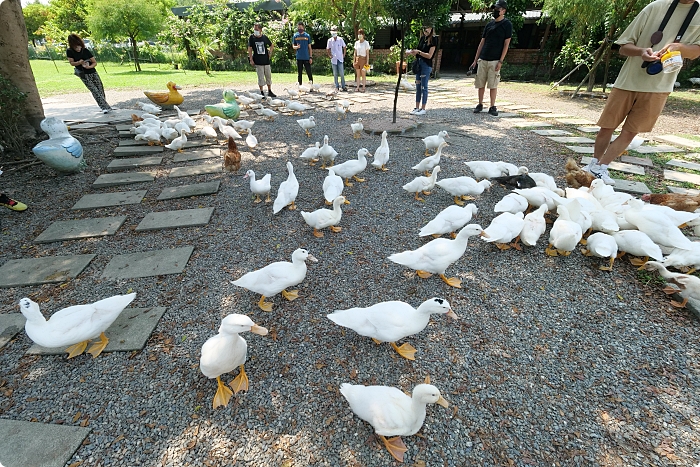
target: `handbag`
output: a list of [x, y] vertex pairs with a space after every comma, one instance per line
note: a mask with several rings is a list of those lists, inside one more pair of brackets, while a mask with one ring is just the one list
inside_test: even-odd
[[413, 61], [411, 70], [413, 74], [418, 75], [420, 72], [420, 68], [419, 59], [417, 58]]
[[85, 72], [81, 70], [77, 67], [75, 67], [74, 70], [74, 74], [79, 77], [82, 78], [84, 78], [85, 74]]

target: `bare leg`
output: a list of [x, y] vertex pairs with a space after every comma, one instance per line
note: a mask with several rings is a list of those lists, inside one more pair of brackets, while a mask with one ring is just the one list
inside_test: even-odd
[[497, 88], [493, 88], [489, 90], [490, 92], [490, 103], [491, 107], [495, 106], [496, 96], [497, 98]]
[[614, 131], [614, 129], [608, 128], [601, 128], [596, 136], [594, 147], [594, 153], [593, 157], [599, 161], [604, 157], [604, 155], [610, 144], [610, 141]]
[[479, 103], [482, 104], [483, 104], [483, 100], [485, 92], [485, 87], [483, 88], [479, 88], [478, 91], [478, 95]]
[[[621, 134], [610, 144], [605, 153], [599, 161], [600, 165], [607, 165], [623, 153], [636, 135], [637, 134], [626, 130], [622, 130]], [[597, 145], [597, 138], [596, 143]]]

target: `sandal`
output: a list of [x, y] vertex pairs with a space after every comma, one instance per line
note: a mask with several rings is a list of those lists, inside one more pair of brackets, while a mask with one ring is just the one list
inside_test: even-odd
[[360, 90], [360, 92], [365, 93], [366, 89], [363, 85], [361, 92]]

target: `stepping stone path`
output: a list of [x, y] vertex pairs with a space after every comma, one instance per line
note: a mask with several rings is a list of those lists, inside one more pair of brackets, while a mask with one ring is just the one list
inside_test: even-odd
[[652, 160], [647, 158], [643, 158], [624, 155], [620, 157], [620, 161], [625, 163], [641, 165], [649, 167], [653, 167], [654, 165]]
[[572, 135], [572, 133], [564, 130], [554, 129], [545, 129], [541, 130], [539, 129], [530, 130], [538, 135], [545, 136], [565, 136]]
[[114, 156], [117, 157], [129, 156], [138, 155], [145, 155], [159, 153], [163, 152], [164, 148], [161, 146], [128, 146], [126, 147], [119, 147], [115, 148], [114, 152]]
[[700, 185], [700, 175], [696, 174], [675, 171], [669, 170], [664, 170], [664, 179], [674, 181], [691, 183], [696, 185]]
[[173, 160], [176, 163], [198, 160], [210, 158], [221, 157], [221, 151], [218, 149], [205, 149], [205, 150], [182, 152], [184, 153], [176, 153]]
[[691, 170], [700, 171], [700, 164], [686, 161], [682, 160], [672, 159], [665, 164], [667, 165], [677, 167], [679, 167]]
[[576, 153], [585, 154], [593, 154], [595, 149], [591, 146], [571, 146], [567, 145], [565, 147], [571, 150]]
[[700, 190], [696, 189], [689, 189], [680, 187], [670, 186], [666, 186], [669, 192], [674, 193], [684, 194], [691, 195], [696, 195], [694, 196], [700, 195]]
[[100, 188], [148, 182], [154, 181], [154, 176], [149, 173], [143, 172], [132, 172], [130, 173], [126, 173], [104, 174], [99, 176], [96, 181], [92, 184], [93, 188]]
[[536, 109], [527, 108], [523, 109], [518, 110], [523, 113], [532, 114], [549, 114], [553, 113], [549, 110], [543, 109]]
[[576, 143], [591, 144], [595, 142], [595, 141], [589, 138], [585, 137], [571, 137], [565, 136], [559, 137], [553, 136], [548, 138], [551, 140], [560, 143]]
[[690, 139], [674, 135], [662, 135], [660, 136], [654, 136], [654, 140], [658, 140], [666, 142], [672, 144], [692, 149], [700, 149], [700, 141]]
[[78, 276], [97, 255], [91, 254], [84, 255], [60, 256], [9, 260], [0, 269], [0, 288], [38, 285], [42, 284], [63, 282]]
[[118, 159], [111, 161], [109, 165], [107, 166], [107, 170], [115, 171], [142, 167], [147, 166], [161, 165], [163, 157], [157, 156], [150, 156], [152, 157]]
[[2, 462], [5, 467], [63, 467], [78, 449], [92, 429], [75, 426], [50, 424], [0, 419], [0, 453], [2, 453]]
[[499, 110], [499, 114], [496, 116], [499, 118], [515, 118], [519, 117], [519, 114], [506, 112], [500, 112]]
[[116, 130], [120, 132], [123, 131], [128, 131], [134, 126], [131, 124], [119, 124], [115, 125]]
[[217, 193], [220, 186], [220, 180], [213, 181], [204, 183], [165, 188], [160, 194], [157, 199], [160, 200], [165, 200], [212, 194]]
[[568, 125], [596, 125], [594, 124], [596, 123], [586, 119], [570, 118], [559, 118], [561, 119], [556, 119], [557, 122]]
[[[166, 307], [153, 307], [149, 308], [126, 308], [105, 332], [110, 341], [103, 352], [129, 352], [143, 349], [152, 332], [167, 309]], [[53, 348], [48, 348], [33, 344], [26, 352], [27, 355], [56, 355], [65, 354], [65, 347]]]
[[[629, 164], [621, 162], [616, 162], [614, 161], [609, 164], [610, 169], [622, 172], [629, 173], [637, 175], [644, 175], [645, 173], [644, 168], [633, 164]], [[583, 157], [581, 161], [582, 165], [587, 165], [593, 159], [590, 157]]]
[[126, 215], [125, 216], [110, 217], [60, 221], [55, 222], [52, 224], [33, 241], [36, 243], [47, 243], [61, 241], [112, 235], [118, 230], [126, 219]]
[[10, 313], [6, 314], [0, 314], [0, 348], [4, 347], [10, 340], [24, 328], [25, 318], [21, 313]]
[[516, 122], [513, 126], [517, 128], [538, 127], [549, 127], [553, 126], [552, 124], [538, 121], [527, 121], [527, 120], [520, 122]]
[[600, 127], [596, 126], [580, 126], [582, 127], [577, 127], [577, 131], [578, 130], [585, 133], [598, 133], [600, 129]]
[[194, 249], [191, 245], [183, 248], [156, 250], [114, 256], [103, 271], [102, 278], [109, 279], [128, 279], [170, 274], [178, 274], [183, 271]]
[[70, 209], [75, 210], [82, 210], [95, 209], [104, 207], [119, 206], [124, 205], [139, 204], [146, 195], [147, 190], [140, 190], [138, 191], [132, 191], [97, 194], [91, 194], [85, 195]]
[[615, 181], [614, 189], [617, 191], [621, 191], [637, 195], [650, 194], [651, 190], [643, 183], [635, 181], [624, 180], [620, 179], [614, 179]]
[[683, 150], [672, 146], [664, 145], [657, 145], [653, 146], [649, 145], [647, 146], [641, 146], [634, 150], [635, 152], [643, 154], [665, 153], [678, 152], [684, 152]]
[[213, 163], [202, 164], [193, 166], [182, 167], [178, 167], [171, 169], [169, 174], [169, 178], [174, 178], [214, 173], [219, 173], [223, 171], [222, 170], [221, 162], [217, 161]]
[[504, 107], [510, 110], [519, 110], [530, 109], [530, 107], [526, 105], [512, 105], [500, 104]]
[[121, 147], [140, 146], [144, 146], [148, 145], [148, 142], [146, 141], [130, 139], [122, 139], [121, 141], [120, 139], [118, 146]]
[[137, 231], [146, 231], [186, 227], [202, 226], [208, 224], [215, 208], [201, 208], [197, 209], [192, 209], [148, 213], [135, 229]]

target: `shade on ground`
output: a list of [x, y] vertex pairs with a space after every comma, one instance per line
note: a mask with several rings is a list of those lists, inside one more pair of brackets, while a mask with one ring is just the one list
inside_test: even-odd
[[220, 161], [215, 161], [215, 162], [191, 166], [183, 167], [178, 167], [171, 169], [169, 174], [169, 178], [175, 178], [187, 176], [201, 175], [206, 174], [217, 173], [222, 172], [222, 166]]
[[70, 209], [75, 210], [83, 210], [114, 206], [136, 204], [140, 203], [147, 193], [147, 190], [140, 190], [136, 191], [116, 192], [110, 193], [85, 195]]
[[124, 185], [148, 182], [152, 182], [154, 180], [154, 176], [150, 173], [144, 172], [132, 172], [130, 173], [123, 173], [103, 174], [98, 177], [96, 181], [92, 183], [93, 188], [101, 188]]
[[215, 208], [202, 208], [198, 209], [192, 209], [169, 211], [148, 213], [135, 229], [137, 231], [145, 231], [176, 228], [202, 226], [208, 223]]
[[218, 191], [220, 184], [220, 180], [210, 182], [172, 187], [164, 188], [157, 199], [160, 200], [165, 200], [212, 194], [216, 193]]
[[88, 254], [84, 255], [60, 256], [9, 260], [0, 269], [0, 287], [28, 286], [62, 282], [74, 278], [84, 270], [96, 255]]
[[191, 151], [180, 153], [175, 154], [173, 160], [175, 163], [184, 162], [217, 157], [221, 157], [221, 151], [218, 149], [205, 149], [203, 150]]
[[70, 459], [80, 446], [91, 430], [87, 428], [72, 426], [39, 423], [4, 419], [0, 419], [0, 463], [5, 467], [63, 467]]
[[163, 158], [159, 156], [152, 156], [150, 157], [134, 158], [116, 159], [110, 162], [110, 163], [107, 167], [107, 171], [114, 171], [130, 169], [142, 167], [147, 166], [152, 166], [161, 164]]
[[25, 321], [24, 316], [20, 313], [7, 313], [5, 314], [0, 314], [0, 348], [4, 347], [13, 337], [23, 329]]
[[194, 249], [195, 248], [191, 246], [179, 248], [147, 251], [121, 255], [113, 257], [106, 267], [101, 278], [110, 279], [128, 279], [154, 276], [158, 275], [177, 274], [181, 273], [184, 269]]

